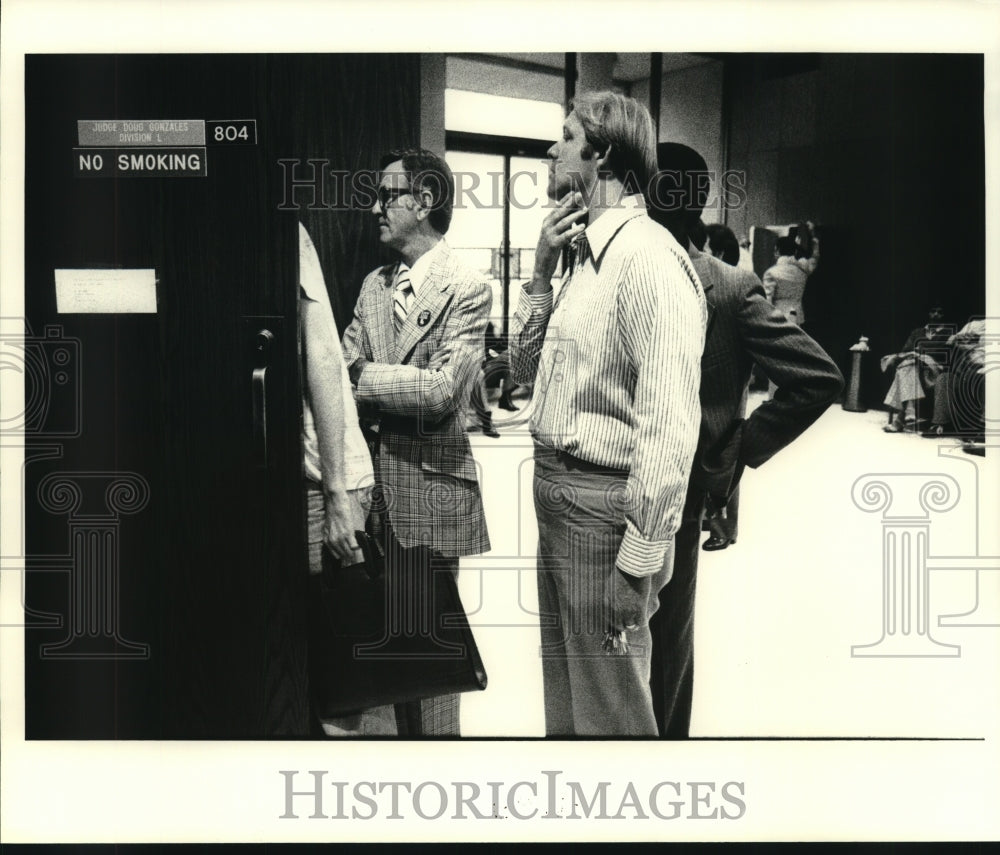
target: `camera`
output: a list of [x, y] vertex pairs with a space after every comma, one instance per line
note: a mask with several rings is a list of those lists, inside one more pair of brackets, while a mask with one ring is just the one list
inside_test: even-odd
[[45, 326], [42, 336], [32, 335], [27, 329], [19, 335], [7, 330], [0, 331], [0, 372], [5, 384], [17, 383], [16, 375], [20, 375], [23, 383], [23, 400], [20, 404], [8, 393], [2, 396], [0, 407], [0, 433], [7, 436], [27, 436], [60, 439], [77, 437], [81, 434], [82, 420], [80, 391], [81, 377], [80, 339], [65, 336], [61, 325]]

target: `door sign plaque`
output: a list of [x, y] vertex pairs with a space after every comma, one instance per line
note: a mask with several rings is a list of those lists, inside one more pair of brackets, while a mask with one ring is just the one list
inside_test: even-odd
[[78, 145], [83, 146], [105, 146], [114, 147], [137, 146], [205, 146], [205, 121], [198, 120], [78, 120]]
[[207, 173], [206, 149], [202, 147], [173, 147], [169, 148], [74, 148], [75, 169], [78, 176], [99, 177], [205, 177]]
[[114, 119], [110, 120], [77, 120], [78, 146], [73, 151], [74, 169], [78, 177], [204, 177], [208, 175], [206, 145], [244, 146], [257, 144], [256, 120], [147, 119], [139, 120]]

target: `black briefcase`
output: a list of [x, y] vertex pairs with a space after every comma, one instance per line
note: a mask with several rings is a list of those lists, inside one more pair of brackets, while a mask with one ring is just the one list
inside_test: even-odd
[[455, 577], [447, 569], [436, 569], [430, 551], [423, 547], [407, 551], [413, 560], [403, 567], [388, 566], [375, 541], [363, 532], [355, 532], [365, 560], [360, 564], [341, 568], [325, 553], [323, 573], [310, 577], [309, 628], [309, 669], [313, 696], [319, 716], [326, 718], [347, 715], [378, 706], [486, 688], [487, 676], [458, 593]]

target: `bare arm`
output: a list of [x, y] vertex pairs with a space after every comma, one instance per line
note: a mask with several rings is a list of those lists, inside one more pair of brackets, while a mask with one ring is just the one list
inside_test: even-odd
[[327, 307], [303, 297], [300, 310], [305, 361], [305, 378], [316, 432], [325, 504], [324, 540], [335, 557], [348, 561], [354, 557], [357, 546], [354, 535], [354, 521], [346, 491], [344, 454], [345, 446], [345, 428], [341, 362], [343, 358], [334, 323]]

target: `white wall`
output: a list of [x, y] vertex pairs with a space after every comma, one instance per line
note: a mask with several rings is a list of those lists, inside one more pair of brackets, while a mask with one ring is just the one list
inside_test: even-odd
[[[659, 141], [683, 143], [698, 151], [705, 160], [709, 170], [719, 176], [723, 169], [722, 89], [723, 65], [718, 60], [708, 63], [665, 73], [662, 79], [660, 111]], [[632, 94], [639, 101], [648, 105], [649, 95], [649, 81], [640, 81], [633, 86]], [[703, 218], [705, 222], [722, 222], [724, 218], [721, 208], [706, 208]], [[717, 182], [713, 182], [710, 200], [717, 200]]]
[[564, 80], [561, 72], [552, 74], [510, 67], [463, 57], [447, 57], [446, 87], [450, 88], [523, 99], [562, 103], [564, 94]]

